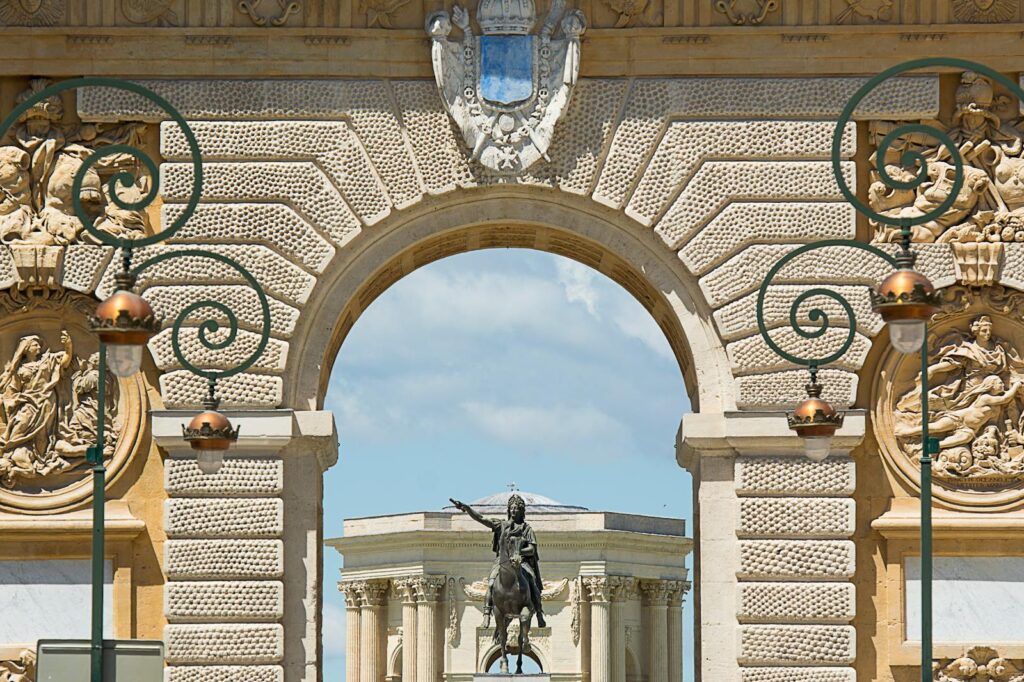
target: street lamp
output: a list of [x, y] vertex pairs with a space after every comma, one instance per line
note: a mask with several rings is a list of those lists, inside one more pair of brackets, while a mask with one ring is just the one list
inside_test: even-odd
[[219, 401], [215, 394], [215, 384], [211, 381], [208, 397], [202, 402], [206, 410], [193, 417], [187, 427], [183, 425], [183, 439], [190, 443], [193, 450], [197, 451], [197, 464], [204, 474], [216, 474], [222, 467], [226, 451], [237, 441], [240, 427], [234, 428], [227, 416], [218, 411]]
[[[869, 244], [853, 240], [825, 240], [800, 246], [785, 255], [769, 270], [759, 290], [756, 311], [758, 328], [767, 345], [783, 359], [807, 367], [812, 377], [807, 387], [808, 397], [788, 417], [788, 425], [803, 439], [805, 455], [816, 461], [826, 459], [832, 436], [842, 424], [842, 415], [821, 398], [822, 388], [817, 381], [818, 368], [840, 359], [853, 345], [857, 324], [853, 307], [839, 292], [823, 287], [808, 289], [796, 297], [790, 307], [789, 324], [799, 337], [810, 339], [821, 337], [831, 327], [828, 313], [820, 307], [807, 310], [807, 318], [817, 326], [809, 330], [800, 324], [800, 306], [814, 297], [825, 297], [841, 307], [849, 322], [847, 334], [835, 351], [814, 359], [797, 356], [780, 347], [772, 337], [764, 320], [764, 303], [769, 284], [791, 261], [812, 250], [842, 247], [866, 251], [890, 264], [895, 269], [870, 296], [872, 308], [887, 325], [891, 346], [901, 354], [920, 353], [921, 436], [920, 477], [921, 607], [922, 626], [920, 680], [926, 682], [932, 681], [932, 455], [939, 451], [938, 440], [929, 436], [929, 400], [927, 322], [939, 308], [934, 286], [924, 275], [914, 270], [915, 255], [910, 250], [912, 227], [942, 218], [957, 199], [964, 182], [963, 161], [958, 147], [945, 132], [921, 123], [895, 126], [880, 142], [875, 157], [882, 160], [893, 143], [904, 136], [931, 136], [941, 142], [956, 173], [945, 200], [929, 211], [916, 216], [888, 215], [875, 211], [861, 200], [848, 185], [842, 168], [843, 135], [861, 101], [885, 80], [905, 72], [926, 68], [954, 68], [983, 74], [1000, 83], [1024, 102], [1024, 91], [1016, 83], [984, 65], [960, 59], [932, 58], [907, 62], [888, 69], [867, 81], [851, 98], [840, 115], [833, 133], [832, 162], [835, 179], [846, 200], [860, 213], [876, 222], [900, 228], [900, 251], [895, 255]], [[917, 166], [917, 171], [909, 181], [892, 178], [882, 163], [876, 169], [883, 184], [894, 190], [914, 190], [928, 180], [928, 158], [916, 151], [905, 151], [900, 159], [904, 166]]]
[[[170, 225], [151, 235], [136, 239], [121, 239], [98, 229], [80, 201], [86, 173], [105, 156], [128, 155], [146, 167], [151, 178], [158, 177], [158, 165], [142, 150], [119, 143], [100, 148], [83, 161], [72, 181], [72, 206], [84, 229], [104, 246], [121, 248], [122, 267], [114, 276], [115, 292], [98, 305], [89, 324], [99, 340], [99, 370], [96, 445], [87, 449], [93, 478], [92, 521], [92, 577], [91, 682], [103, 681], [103, 611], [106, 468], [104, 458], [107, 368], [118, 377], [130, 377], [140, 370], [144, 346], [162, 329], [150, 303], [134, 291], [139, 272], [173, 258], [201, 259], [226, 266], [247, 283], [256, 294], [262, 314], [262, 326], [257, 346], [243, 361], [226, 368], [213, 369], [196, 367], [182, 353], [180, 337], [183, 324], [199, 309], [216, 311], [218, 318], [210, 316], [196, 328], [199, 344], [212, 351], [228, 348], [238, 336], [239, 324], [235, 313], [221, 301], [201, 300], [192, 303], [179, 312], [173, 325], [171, 339], [174, 355], [184, 369], [207, 380], [210, 392], [202, 402], [205, 408], [183, 429], [183, 439], [196, 450], [198, 467], [205, 473], [216, 473], [221, 467], [225, 451], [237, 440], [238, 431], [217, 408], [216, 381], [245, 371], [260, 359], [269, 341], [271, 320], [268, 298], [256, 278], [239, 263], [222, 254], [195, 249], [183, 249], [159, 253], [132, 268], [132, 251], [170, 239], [193, 215], [202, 192], [202, 164], [198, 142], [184, 118], [162, 97], [135, 83], [107, 78], [88, 77], [66, 80], [39, 91], [16, 107], [0, 124], [0, 140], [27, 110], [51, 97], [81, 87], [101, 87], [125, 90], [149, 101], [178, 125], [189, 147], [194, 181], [187, 203]], [[118, 182], [124, 187], [137, 182], [133, 174], [122, 170], [109, 181], [110, 201], [125, 210], [143, 210], [157, 199], [160, 184], [152, 181], [148, 193], [138, 201], [127, 201], [118, 196]], [[222, 328], [218, 319], [228, 319], [226, 334], [213, 337]]]
[[833, 436], [843, 423], [843, 415], [835, 410], [831, 404], [821, 398], [822, 388], [817, 381], [817, 367], [810, 367], [810, 380], [806, 387], [808, 398], [801, 402], [788, 417], [789, 428], [795, 431], [803, 440], [805, 456], [814, 461], [822, 461], [828, 457]]
[[130, 377], [141, 368], [143, 348], [153, 336], [159, 332], [161, 323], [154, 315], [151, 305], [142, 297], [132, 292], [136, 278], [125, 270], [115, 275], [116, 291], [99, 305], [91, 322], [92, 329], [107, 348], [107, 360], [110, 371], [118, 377]]

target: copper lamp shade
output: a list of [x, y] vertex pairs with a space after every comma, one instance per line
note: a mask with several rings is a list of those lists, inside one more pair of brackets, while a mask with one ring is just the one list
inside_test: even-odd
[[912, 321], [927, 321], [938, 309], [934, 286], [924, 275], [910, 268], [901, 268], [889, 275], [871, 296], [873, 310], [879, 314], [885, 322]]
[[96, 332], [102, 342], [111, 345], [144, 345], [160, 330], [160, 321], [155, 318], [152, 307], [144, 298], [130, 291], [121, 289], [117, 291], [100, 304], [91, 320], [92, 330]]
[[213, 409], [208, 409], [193, 417], [187, 427], [183, 427], [183, 439], [190, 443], [192, 449], [199, 451], [225, 451], [238, 440], [239, 428], [233, 428], [228, 418], [222, 413]]

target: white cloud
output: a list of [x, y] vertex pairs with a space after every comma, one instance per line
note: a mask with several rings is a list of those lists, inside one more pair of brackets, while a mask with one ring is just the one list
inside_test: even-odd
[[322, 635], [324, 658], [342, 657], [345, 655], [346, 639], [345, 626], [345, 611], [338, 605], [324, 601], [323, 606]]
[[484, 433], [507, 443], [526, 448], [533, 448], [546, 454], [587, 456], [594, 455], [611, 457], [627, 454], [631, 440], [628, 428], [617, 419], [598, 409], [590, 406], [573, 407], [563, 406], [538, 407], [523, 405], [499, 405], [485, 402], [469, 401], [462, 404], [462, 409]]
[[618, 329], [628, 337], [636, 339], [662, 357], [669, 359], [674, 359], [674, 355], [666, 337], [654, 319], [647, 310], [637, 305], [620, 305], [613, 315], [613, 320]]
[[558, 280], [563, 287], [567, 301], [571, 303], [579, 302], [583, 304], [590, 315], [596, 319], [600, 319], [598, 312], [599, 294], [594, 284], [596, 272], [592, 268], [577, 262], [565, 258], [561, 258], [555, 261]]

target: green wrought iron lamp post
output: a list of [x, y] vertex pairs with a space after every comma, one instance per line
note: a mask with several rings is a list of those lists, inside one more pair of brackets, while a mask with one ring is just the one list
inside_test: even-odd
[[[800, 246], [781, 258], [770, 270], [759, 288], [756, 311], [758, 328], [767, 345], [786, 361], [809, 368], [810, 380], [807, 386], [808, 397], [788, 417], [789, 426], [803, 439], [806, 455], [817, 462], [827, 458], [832, 437], [842, 424], [842, 414], [821, 398], [822, 387], [817, 380], [819, 368], [840, 359], [853, 345], [857, 324], [853, 306], [838, 292], [821, 286], [801, 292], [790, 306], [789, 325], [799, 337], [810, 340], [823, 336], [831, 325], [828, 313], [821, 306], [806, 310], [807, 328], [801, 324], [800, 307], [812, 299], [826, 298], [839, 305], [848, 320], [848, 332], [836, 351], [808, 359], [785, 351], [772, 338], [764, 318], [765, 297], [772, 281], [792, 260], [817, 249], [851, 248], [868, 252], [891, 265], [895, 269], [870, 296], [872, 308], [886, 322], [892, 347], [902, 353], [920, 352], [922, 414], [920, 498], [921, 588], [921, 682], [932, 681], [933, 642], [932, 621], [932, 456], [938, 452], [938, 440], [929, 436], [929, 400], [927, 322], [939, 307], [932, 282], [914, 269], [915, 257], [911, 250], [911, 228], [942, 217], [957, 199], [964, 182], [963, 162], [959, 148], [945, 132], [924, 124], [896, 125], [879, 143], [875, 158], [882, 159], [897, 140], [910, 135], [926, 135], [938, 140], [947, 152], [956, 174], [945, 201], [923, 215], [888, 215], [874, 211], [851, 190], [842, 171], [842, 137], [858, 105], [883, 81], [912, 70], [952, 68], [984, 74], [1003, 85], [1024, 103], [1024, 92], [1016, 83], [986, 66], [962, 59], [936, 58], [910, 61], [891, 68], [868, 80], [845, 105], [833, 133], [832, 166], [840, 190], [857, 211], [872, 220], [901, 229], [900, 251], [895, 255], [870, 244], [854, 240], [825, 240]], [[902, 166], [916, 169], [911, 180], [897, 180], [889, 175], [883, 163], [877, 169], [880, 180], [890, 189], [913, 190], [928, 180], [928, 158], [916, 151], [904, 151], [900, 159]]]
[[[48, 87], [22, 102], [0, 125], [0, 140], [27, 110], [59, 93], [85, 87], [102, 87], [128, 91], [156, 105], [179, 126], [189, 146], [194, 180], [187, 204], [174, 221], [164, 229], [138, 239], [122, 239], [97, 229], [81, 203], [82, 186], [88, 171], [104, 157], [126, 153], [147, 169], [150, 179], [158, 178], [158, 165], [143, 151], [121, 143], [102, 147], [83, 161], [72, 182], [73, 209], [87, 232], [104, 245], [121, 249], [121, 270], [114, 275], [115, 292], [99, 304], [90, 323], [99, 340], [99, 371], [96, 445], [88, 449], [87, 460], [91, 467], [93, 482], [92, 514], [91, 682], [103, 682], [104, 668], [103, 656], [105, 508], [106, 467], [104, 457], [107, 370], [119, 377], [130, 377], [141, 369], [144, 345], [162, 329], [149, 303], [134, 291], [139, 274], [153, 266], [175, 258], [203, 259], [228, 266], [257, 294], [263, 318], [259, 341], [253, 351], [237, 364], [221, 369], [200, 368], [189, 361], [182, 352], [180, 334], [185, 322], [199, 310], [213, 311], [227, 321], [226, 330], [218, 339], [223, 324], [210, 314], [197, 327], [198, 340], [208, 350], [223, 350], [236, 340], [240, 328], [236, 314], [221, 301], [204, 299], [193, 302], [179, 312], [172, 327], [172, 350], [181, 367], [207, 380], [208, 393], [201, 401], [205, 409], [183, 427], [183, 437], [197, 453], [197, 465], [206, 474], [215, 474], [222, 466], [224, 453], [238, 439], [239, 431], [218, 408], [216, 381], [248, 370], [262, 355], [269, 341], [271, 320], [268, 298], [256, 278], [237, 261], [218, 253], [194, 249], [182, 249], [158, 253], [132, 268], [133, 251], [172, 238], [194, 213], [202, 192], [202, 164], [198, 142], [184, 118], [164, 98], [137, 84], [117, 79], [91, 77], [67, 80]], [[119, 189], [134, 186], [137, 180], [133, 172], [123, 171], [113, 174], [108, 183], [110, 201], [123, 210], [143, 210], [158, 197], [158, 182], [151, 182], [149, 192], [137, 201], [124, 201], [118, 194]]]

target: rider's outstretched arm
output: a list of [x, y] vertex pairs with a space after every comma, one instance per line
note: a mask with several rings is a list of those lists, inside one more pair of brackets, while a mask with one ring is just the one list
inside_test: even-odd
[[450, 501], [459, 509], [467, 514], [473, 519], [479, 523], [493, 530], [498, 524], [498, 523], [484, 517], [467, 504], [461, 502], [451, 498]]

